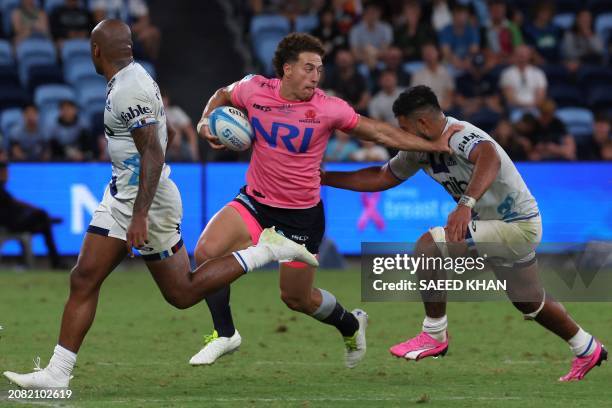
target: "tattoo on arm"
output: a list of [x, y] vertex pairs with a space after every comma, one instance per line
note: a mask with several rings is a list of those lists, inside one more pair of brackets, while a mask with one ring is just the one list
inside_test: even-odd
[[133, 214], [138, 214], [147, 215], [149, 209], [154, 198], [164, 164], [164, 156], [162, 147], [157, 136], [157, 125], [151, 125], [136, 129], [131, 133], [140, 156], [139, 186], [133, 209]]

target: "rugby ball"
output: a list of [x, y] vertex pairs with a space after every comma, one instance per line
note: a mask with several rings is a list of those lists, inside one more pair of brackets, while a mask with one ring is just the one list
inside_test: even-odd
[[240, 110], [236, 108], [228, 106], [222, 106], [213, 110], [209, 117], [209, 128], [212, 135], [217, 137], [228, 149], [235, 151], [245, 151], [251, 146], [254, 135], [253, 130], [247, 116]]

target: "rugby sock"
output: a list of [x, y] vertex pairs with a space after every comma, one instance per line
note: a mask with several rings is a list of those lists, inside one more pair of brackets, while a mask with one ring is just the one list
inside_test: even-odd
[[230, 305], [230, 286], [227, 286], [212, 294], [206, 297], [205, 299], [212, 317], [215, 329], [220, 337], [230, 337], [234, 335], [235, 331]]
[[232, 253], [238, 261], [245, 271], [245, 273], [261, 267], [267, 264], [272, 261], [273, 255], [271, 251], [265, 246], [252, 246], [242, 250], [236, 251]]
[[57, 344], [54, 350], [54, 353], [49, 362], [47, 369], [53, 373], [59, 376], [64, 376], [70, 378], [73, 369], [76, 362], [77, 354]]
[[321, 292], [322, 300], [320, 307], [311, 316], [322, 322], [336, 327], [344, 337], [348, 337], [353, 336], [359, 327], [359, 323], [354, 315], [342, 307], [341, 303], [338, 303], [334, 295], [323, 289], [317, 289]]
[[573, 353], [578, 357], [584, 357], [590, 355], [594, 352], [596, 344], [594, 337], [590, 334], [581, 328], [579, 328], [578, 332], [572, 338], [568, 340], [568, 342]]
[[447, 317], [445, 314], [443, 317], [437, 318], [433, 318], [426, 316], [423, 322], [422, 330], [436, 340], [442, 342], [446, 341], [447, 321]]

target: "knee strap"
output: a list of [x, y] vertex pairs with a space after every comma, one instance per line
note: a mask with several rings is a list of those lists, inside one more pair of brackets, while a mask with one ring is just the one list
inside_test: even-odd
[[534, 320], [543, 308], [545, 304], [546, 298], [546, 294], [544, 288], [543, 291], [543, 298], [541, 303], [539, 307], [533, 312], [526, 314], [524, 314], [524, 319], [527, 320]]
[[446, 242], [446, 236], [444, 227], [432, 227], [429, 231], [433, 239], [441, 253], [444, 258], [449, 257], [449, 253]]

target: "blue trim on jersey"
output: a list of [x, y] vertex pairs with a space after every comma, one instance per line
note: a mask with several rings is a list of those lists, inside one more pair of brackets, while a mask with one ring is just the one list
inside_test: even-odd
[[579, 358], [584, 356], [590, 349], [594, 340], [594, 335], [593, 337], [592, 335], [589, 343], [587, 347], [584, 352], [577, 356]]
[[212, 126], [209, 128], [214, 130], [215, 136], [219, 137], [216, 133], [216, 126], [217, 115], [222, 118], [231, 123], [235, 126], [241, 129], [245, 134], [249, 134], [252, 140], [254, 137], [254, 132], [252, 132], [247, 129], [231, 116], [219, 109], [217, 109], [210, 115], [211, 117], [209, 119]]
[[175, 254], [183, 247], [184, 243], [182, 237], [175, 245], [168, 250], [165, 250], [159, 253], [146, 255], [142, 255], [143, 260], [147, 261], [151, 261], [162, 260], [170, 257]]
[[541, 214], [538, 212], [534, 214], [521, 217], [519, 217], [511, 219], [503, 220], [505, 222], [512, 222], [526, 220], [539, 216]]
[[138, 122], [128, 128], [128, 131], [133, 131], [133, 130], [149, 126], [154, 125], [159, 123], [159, 121], [155, 120], [151, 122], [142, 123]]

